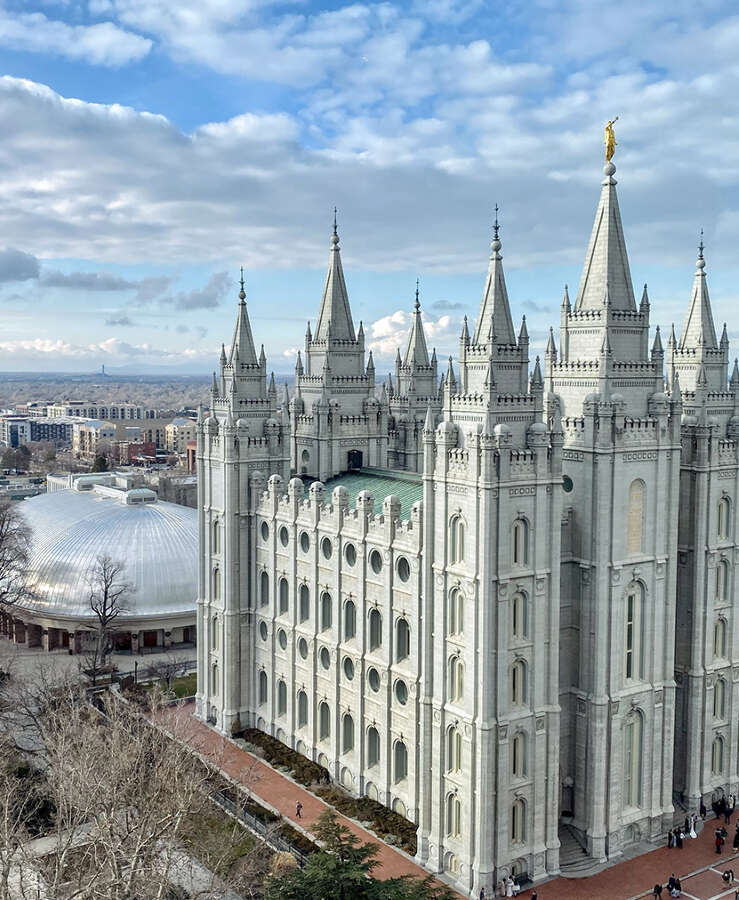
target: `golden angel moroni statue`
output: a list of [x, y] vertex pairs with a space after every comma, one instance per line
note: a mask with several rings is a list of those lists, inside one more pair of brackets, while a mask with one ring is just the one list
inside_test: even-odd
[[617, 116], [614, 120], [608, 121], [605, 127], [604, 140], [606, 161], [610, 162], [614, 154], [617, 145], [613, 129], [613, 126], [619, 117]]

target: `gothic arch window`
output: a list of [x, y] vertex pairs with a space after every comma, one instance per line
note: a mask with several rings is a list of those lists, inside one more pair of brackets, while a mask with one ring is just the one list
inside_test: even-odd
[[460, 732], [455, 726], [451, 726], [447, 732], [447, 772], [452, 773], [460, 772], [462, 767], [462, 737]]
[[260, 577], [260, 600], [261, 606], [267, 606], [269, 603], [269, 576], [266, 571], [262, 571]]
[[730, 537], [730, 526], [731, 504], [730, 499], [725, 496], [719, 500], [718, 507], [718, 523], [717, 530], [719, 539], [726, 540]]
[[211, 650], [218, 650], [218, 617], [213, 615], [211, 622]]
[[635, 479], [629, 487], [628, 500], [627, 525], [627, 555], [641, 554], [643, 550], [643, 541], [645, 498], [646, 489], [645, 484], [641, 479]]
[[354, 724], [352, 716], [349, 714], [345, 714], [342, 721], [342, 752], [347, 753], [352, 751], [354, 747]]
[[268, 677], [265, 671], [263, 669], [259, 674], [259, 694], [258, 701], [260, 705], [267, 703], [268, 697]]
[[410, 653], [410, 628], [406, 618], [398, 618], [396, 625], [396, 661], [401, 661], [409, 657]]
[[280, 579], [279, 586], [279, 610], [280, 614], [284, 614], [288, 612], [288, 584], [287, 579], [284, 577]]
[[308, 698], [305, 691], [301, 690], [298, 694], [297, 699], [297, 711], [298, 727], [304, 727], [308, 721]]
[[714, 686], [713, 703], [713, 715], [715, 719], [724, 720], [726, 711], [726, 681], [721, 677], [717, 678]]
[[626, 718], [624, 724], [624, 769], [623, 773], [624, 807], [640, 807], [642, 800], [642, 778], [643, 716], [639, 710], [633, 710]]
[[367, 764], [369, 768], [380, 763], [380, 736], [378, 730], [374, 726], [370, 726], [367, 733]]
[[713, 654], [715, 658], [725, 658], [727, 654], [727, 622], [723, 617], [719, 617], [716, 621], [714, 627]]
[[526, 662], [521, 659], [517, 659], [510, 668], [510, 692], [512, 705], [523, 705], [527, 703], [528, 695], [528, 676]]
[[218, 676], [218, 668], [217, 663], [213, 663], [211, 671], [211, 693], [214, 695], [218, 694], [219, 685]]
[[454, 656], [449, 659], [449, 698], [451, 702], [458, 703], [462, 703], [464, 696], [464, 664], [461, 658]]
[[352, 640], [356, 634], [356, 606], [352, 600], [347, 600], [344, 607], [344, 640]]
[[519, 638], [524, 638], [528, 636], [528, 620], [527, 600], [525, 595], [521, 592], [516, 592], [513, 596], [511, 602], [511, 628], [513, 636]]
[[220, 523], [217, 518], [212, 525], [212, 552], [215, 554], [219, 554], [221, 549], [221, 532]]
[[403, 741], [398, 740], [395, 744], [394, 749], [394, 782], [397, 783], [407, 778], [408, 772], [408, 754], [406, 746]]
[[450, 635], [462, 635], [464, 632], [464, 596], [462, 592], [459, 588], [455, 587], [449, 592], [448, 607], [448, 629]]
[[723, 774], [724, 766], [724, 743], [723, 738], [718, 734], [714, 739], [712, 744], [711, 767], [712, 774], [717, 775]]
[[513, 565], [521, 567], [528, 565], [529, 557], [529, 526], [528, 522], [525, 518], [521, 517], [514, 521], [512, 531], [512, 555]]
[[628, 589], [625, 602], [625, 626], [624, 643], [625, 661], [625, 680], [639, 680], [644, 677], [643, 668], [643, 634], [644, 586], [639, 582], [633, 582]]
[[280, 679], [278, 682], [278, 711], [277, 709], [278, 716], [284, 716], [287, 712], [287, 686], [284, 680]]
[[326, 630], [330, 628], [332, 623], [332, 618], [331, 597], [328, 592], [324, 592], [321, 597], [321, 630]]
[[461, 802], [458, 796], [451, 792], [447, 797], [446, 808], [446, 833], [447, 837], [459, 837], [461, 833]]
[[723, 559], [718, 562], [716, 573], [716, 600], [721, 603], [726, 602], [728, 598], [729, 576], [729, 569], [727, 561]]
[[212, 586], [213, 594], [213, 599], [216, 600], [220, 599], [221, 595], [221, 581], [220, 570], [217, 566], [213, 570]]
[[517, 777], [524, 777], [527, 773], [527, 740], [525, 732], [517, 732], [513, 738], [511, 749], [511, 762], [512, 774]]
[[299, 617], [301, 622], [307, 621], [310, 617], [310, 594], [308, 586], [306, 584], [302, 584], [299, 589]]
[[453, 515], [449, 522], [449, 558], [450, 564], [456, 564], [464, 561], [465, 553], [465, 523], [461, 515]]
[[324, 700], [319, 707], [319, 740], [327, 740], [330, 736], [330, 710], [328, 705]]
[[382, 616], [378, 609], [372, 608], [369, 614], [369, 650], [375, 650], [382, 646]]
[[511, 843], [524, 843], [526, 840], [526, 803], [522, 798], [518, 798], [513, 802], [511, 810]]

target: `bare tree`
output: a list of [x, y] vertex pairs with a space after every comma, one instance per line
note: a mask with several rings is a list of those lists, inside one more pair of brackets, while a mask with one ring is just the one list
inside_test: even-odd
[[176, 678], [187, 674], [190, 669], [190, 661], [177, 658], [171, 654], [166, 654], [164, 658], [150, 664], [148, 668], [152, 676], [157, 680], [164, 683], [168, 692], [172, 690], [172, 682]]
[[89, 605], [94, 617], [92, 646], [86, 656], [87, 670], [94, 686], [102, 670], [106, 665], [113, 648], [114, 635], [118, 618], [127, 611], [126, 600], [133, 590], [132, 584], [124, 578], [124, 565], [114, 560], [107, 554], [98, 555], [87, 577], [89, 592]]
[[31, 596], [28, 577], [28, 569], [31, 547], [31, 530], [21, 512], [19, 505], [5, 499], [0, 499], [0, 608], [11, 608]]

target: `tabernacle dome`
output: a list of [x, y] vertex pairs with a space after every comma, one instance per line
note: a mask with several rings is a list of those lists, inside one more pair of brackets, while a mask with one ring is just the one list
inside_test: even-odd
[[197, 512], [190, 508], [158, 500], [155, 491], [128, 487], [126, 480], [115, 474], [71, 477], [68, 489], [54, 490], [23, 502], [20, 509], [32, 530], [30, 576], [33, 598], [0, 620], [0, 630], [20, 643], [52, 650], [64, 648], [76, 653], [84, 650], [94, 619], [90, 606], [90, 574], [98, 557], [107, 556], [124, 567], [121, 578], [132, 585], [116, 625], [115, 645], [117, 650], [143, 651], [195, 644], [195, 608], [197, 592]]

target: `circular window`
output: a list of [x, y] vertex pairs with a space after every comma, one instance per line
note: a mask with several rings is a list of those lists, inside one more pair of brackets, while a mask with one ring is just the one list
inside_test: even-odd
[[344, 658], [343, 666], [344, 674], [347, 680], [351, 681], [354, 677], [355, 670], [353, 661], [348, 657]]
[[571, 478], [567, 475], [563, 475], [563, 483], [562, 481], [563, 490], [568, 493], [573, 490], [573, 482]]
[[266, 522], [262, 522], [261, 527], [261, 534], [263, 541], [267, 541], [269, 537], [269, 527]]
[[402, 680], [398, 679], [395, 684], [395, 694], [397, 701], [402, 705], [406, 705], [408, 698], [408, 689], [406, 683]]
[[302, 659], [306, 659], [308, 655], [308, 644], [304, 637], [299, 639], [298, 646], [298, 650], [300, 655]]
[[259, 629], [260, 635], [263, 641], [266, 641], [268, 637], [268, 630], [267, 625], [263, 620], [260, 624]]
[[309, 536], [307, 532], [303, 531], [300, 536], [300, 546], [304, 553], [308, 552], [310, 548], [310, 540]]
[[327, 648], [322, 648], [320, 652], [320, 660], [322, 667], [326, 670], [328, 670], [330, 666], [330, 654]]
[[280, 629], [278, 633], [278, 641], [280, 646], [282, 650], [285, 650], [287, 646], [287, 637], [286, 633], [284, 629]]
[[368, 681], [371, 689], [375, 692], [379, 691], [381, 682], [379, 672], [374, 668], [370, 668], [368, 672]]
[[370, 555], [370, 564], [372, 569], [374, 573], [379, 574], [382, 569], [382, 559], [381, 555], [378, 550], [373, 550]]
[[410, 565], [408, 561], [405, 557], [400, 557], [397, 562], [397, 572], [399, 579], [403, 582], [407, 582], [410, 577]]
[[321, 547], [322, 553], [325, 559], [329, 560], [331, 558], [333, 551], [333, 547], [331, 539], [327, 537], [324, 537], [321, 543]]
[[289, 542], [289, 534], [288, 530], [285, 526], [281, 526], [279, 533], [280, 543], [285, 547], [287, 547]]
[[356, 564], [356, 550], [355, 546], [351, 543], [347, 543], [345, 547], [344, 553], [345, 559], [348, 565], [352, 567]]

